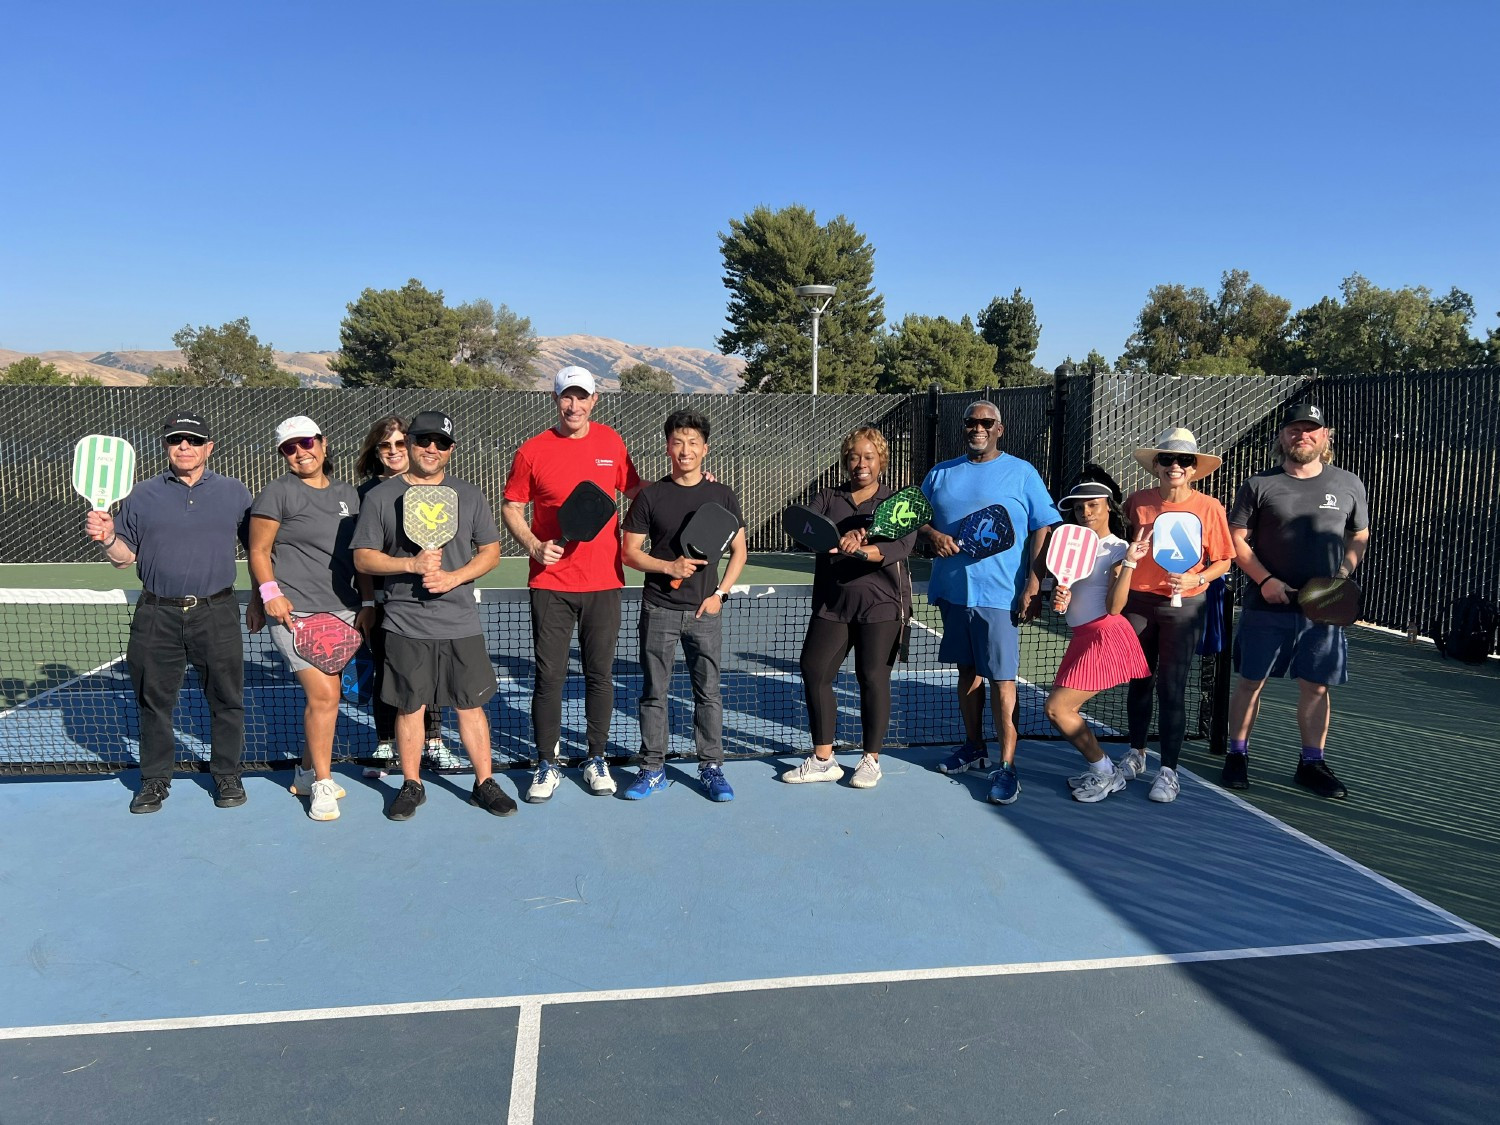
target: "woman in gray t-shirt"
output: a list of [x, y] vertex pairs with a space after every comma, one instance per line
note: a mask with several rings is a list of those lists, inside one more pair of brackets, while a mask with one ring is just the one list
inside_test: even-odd
[[322, 672], [295, 653], [292, 626], [295, 617], [326, 611], [367, 631], [373, 622], [373, 611], [364, 608], [349, 546], [359, 508], [359, 497], [352, 485], [328, 476], [326, 442], [313, 420], [299, 415], [280, 423], [274, 441], [288, 472], [272, 480], [252, 502], [249, 538], [249, 566], [255, 590], [246, 614], [246, 625], [253, 633], [269, 622], [272, 640], [306, 693], [303, 754], [290, 788], [294, 794], [310, 796], [309, 816], [316, 820], [333, 820], [339, 816], [337, 801], [345, 792], [331, 776], [332, 745], [341, 691], [341, 677]]

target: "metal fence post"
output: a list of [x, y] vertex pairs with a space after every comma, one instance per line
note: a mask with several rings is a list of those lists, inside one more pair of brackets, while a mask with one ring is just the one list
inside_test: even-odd
[[1065, 462], [1066, 420], [1066, 380], [1071, 371], [1070, 365], [1063, 363], [1054, 370], [1052, 400], [1049, 409], [1050, 422], [1049, 476], [1048, 485], [1054, 495], [1061, 495], [1065, 485], [1062, 479]]

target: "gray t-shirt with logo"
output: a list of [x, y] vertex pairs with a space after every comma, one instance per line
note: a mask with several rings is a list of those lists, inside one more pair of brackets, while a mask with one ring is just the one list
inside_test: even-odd
[[[464, 583], [441, 595], [428, 592], [419, 574], [384, 575], [384, 629], [416, 640], [439, 640], [481, 635], [483, 631], [472, 582]], [[365, 496], [351, 546], [355, 549], [374, 549], [396, 558], [413, 558], [420, 552], [403, 531], [404, 497], [410, 486], [403, 476], [396, 476], [372, 488]], [[473, 560], [477, 548], [499, 541], [499, 532], [488, 500], [476, 486], [447, 474], [438, 484], [453, 488], [458, 496], [458, 524], [455, 536], [442, 548], [442, 565], [444, 570], [455, 571]]]
[[[1333, 577], [1344, 563], [1346, 536], [1370, 526], [1365, 486], [1353, 473], [1327, 464], [1317, 476], [1306, 478], [1289, 477], [1281, 466], [1256, 474], [1241, 486], [1227, 520], [1232, 528], [1248, 528], [1250, 547], [1272, 575], [1294, 588], [1300, 587], [1310, 577]], [[1294, 612], [1295, 606], [1266, 604], [1257, 588], [1249, 584], [1244, 607]]]
[[279, 523], [271, 554], [274, 577], [296, 613], [327, 612], [358, 608], [359, 601], [350, 545], [360, 505], [354, 486], [330, 477], [326, 488], [313, 488], [290, 472], [272, 480], [252, 502], [250, 516], [268, 518]]

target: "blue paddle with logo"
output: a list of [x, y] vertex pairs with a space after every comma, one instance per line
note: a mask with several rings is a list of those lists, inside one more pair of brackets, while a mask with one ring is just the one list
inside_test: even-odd
[[961, 551], [976, 559], [984, 559], [1010, 549], [1015, 543], [1014, 530], [1008, 510], [1003, 504], [994, 504], [981, 509], [965, 517], [961, 523], [955, 538]]
[[[1183, 512], [1165, 512], [1157, 517], [1152, 527], [1152, 558], [1161, 568], [1169, 573], [1182, 574], [1192, 570], [1202, 559], [1202, 523], [1195, 514]], [[1172, 607], [1182, 607], [1181, 592], [1174, 592], [1169, 600]]]

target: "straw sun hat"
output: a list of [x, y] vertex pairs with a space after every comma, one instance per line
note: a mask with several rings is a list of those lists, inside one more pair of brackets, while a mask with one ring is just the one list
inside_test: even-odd
[[1218, 469], [1223, 464], [1223, 458], [1199, 451], [1196, 439], [1191, 431], [1182, 427], [1172, 427], [1163, 432], [1152, 445], [1138, 448], [1134, 451], [1134, 459], [1149, 472], [1153, 471], [1156, 454], [1165, 452], [1191, 454], [1197, 456], [1196, 479], [1202, 479]]

